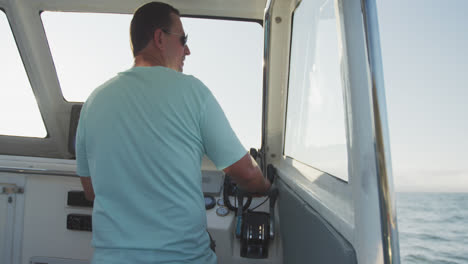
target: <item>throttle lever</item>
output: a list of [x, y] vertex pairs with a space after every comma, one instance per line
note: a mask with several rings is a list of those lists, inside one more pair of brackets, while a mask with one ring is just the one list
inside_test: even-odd
[[238, 193], [236, 197], [237, 197], [238, 203], [239, 205], [237, 209], [237, 218], [236, 233], [236, 237], [239, 238], [241, 237], [242, 227], [242, 220], [243, 210], [242, 206], [244, 195], [246, 192], [238, 188]]
[[270, 203], [269, 207], [270, 215], [270, 231], [269, 238], [273, 240], [275, 235], [275, 213], [274, 215], [275, 209], [274, 211], [276, 201], [279, 194], [279, 190], [275, 187], [271, 187], [269, 191], [267, 192], [269, 193], [268, 195], [270, 199], [269, 203]]
[[267, 169], [267, 178], [270, 182], [272, 185], [274, 182], [274, 181], [276, 173], [276, 169], [272, 164], [268, 164]]

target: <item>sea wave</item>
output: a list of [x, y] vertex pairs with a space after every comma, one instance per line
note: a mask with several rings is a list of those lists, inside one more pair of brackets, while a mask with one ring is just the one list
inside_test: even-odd
[[454, 264], [468, 264], [468, 231], [468, 193], [397, 193], [397, 213], [400, 242], [400, 250], [401, 262], [404, 264], [433, 264], [437, 263]]
[[423, 234], [419, 234], [416, 236], [418, 239], [425, 240], [431, 240], [432, 242], [447, 241], [451, 241], [451, 240], [445, 237], [439, 236], [434, 234], [430, 234], [422, 233]]
[[405, 262], [408, 261], [412, 263], [426, 263], [430, 262], [430, 259], [425, 256], [426, 255], [420, 254], [409, 254], [403, 257], [405, 258], [403, 259]]

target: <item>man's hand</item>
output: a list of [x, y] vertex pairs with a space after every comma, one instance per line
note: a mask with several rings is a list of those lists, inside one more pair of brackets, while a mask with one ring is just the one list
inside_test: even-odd
[[91, 177], [80, 177], [81, 183], [82, 184], [86, 199], [90, 201], [94, 201], [95, 196], [93, 186], [91, 181]]
[[248, 153], [238, 161], [230, 166], [224, 169], [224, 172], [230, 175], [233, 180], [243, 189], [251, 193], [255, 196], [260, 196], [266, 193], [270, 189], [271, 184], [263, 175], [260, 169], [254, 159]]

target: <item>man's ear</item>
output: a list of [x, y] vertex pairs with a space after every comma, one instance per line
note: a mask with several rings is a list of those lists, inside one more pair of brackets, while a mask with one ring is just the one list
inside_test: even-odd
[[165, 40], [164, 31], [163, 33], [162, 29], [157, 29], [154, 31], [153, 38], [153, 39], [155, 47], [161, 50], [165, 49], [164, 48], [164, 44]]

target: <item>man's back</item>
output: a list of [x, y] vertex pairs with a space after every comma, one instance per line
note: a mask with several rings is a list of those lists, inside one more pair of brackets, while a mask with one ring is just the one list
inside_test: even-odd
[[223, 169], [239, 160], [246, 152], [232, 131], [222, 111], [211, 93], [201, 82], [194, 78], [163, 67], [136, 67], [118, 75], [97, 89], [89, 98], [82, 110], [77, 137], [77, 158], [79, 175], [92, 175], [92, 182], [96, 196], [94, 203], [93, 222], [93, 243], [94, 247], [151, 250], [156, 254], [159, 261], [170, 260], [184, 260], [212, 262], [215, 258], [209, 247], [209, 238], [206, 232], [206, 219], [203, 195], [201, 188], [201, 159], [205, 153], [212, 159], [219, 169]]

